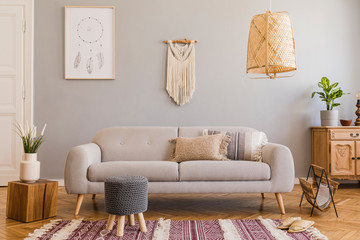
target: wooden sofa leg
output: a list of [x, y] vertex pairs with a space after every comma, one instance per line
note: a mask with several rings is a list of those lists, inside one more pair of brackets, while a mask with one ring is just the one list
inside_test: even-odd
[[84, 194], [78, 194], [77, 199], [77, 201], [74, 215], [76, 215], [74, 216], [78, 215], [80, 208], [82, 204], [84, 198]]
[[285, 210], [283, 201], [282, 196], [280, 193], [275, 193], [276, 198], [281, 212], [281, 214], [285, 214]]

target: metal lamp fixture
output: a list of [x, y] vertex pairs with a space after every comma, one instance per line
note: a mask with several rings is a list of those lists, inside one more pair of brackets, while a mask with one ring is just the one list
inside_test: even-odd
[[[290, 77], [294, 75], [297, 68], [296, 65], [295, 44], [292, 25], [289, 15], [285, 12], [272, 12], [269, 10], [264, 14], [255, 15], [251, 21], [249, 34], [247, 56], [247, 64], [246, 73], [251, 78], [270, 78], [271, 79], [285, 77]], [[260, 75], [256, 77], [256, 74], [263, 74], [263, 76]], [[280, 73], [287, 73], [285, 74], [276, 75]], [[290, 72], [295, 72], [291, 74], [286, 74]]]

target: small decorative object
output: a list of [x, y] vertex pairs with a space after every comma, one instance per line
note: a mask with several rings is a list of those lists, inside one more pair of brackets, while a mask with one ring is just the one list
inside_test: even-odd
[[340, 119], [340, 122], [342, 126], [350, 126], [352, 122], [352, 120], [348, 120]]
[[17, 134], [21, 137], [23, 145], [24, 151], [24, 156], [23, 161], [20, 162], [20, 181], [29, 183], [37, 181], [40, 177], [40, 163], [37, 159], [37, 151], [40, 146], [43, 142], [44, 132], [46, 127], [46, 123], [43, 128], [41, 134], [37, 134], [37, 130], [35, 126], [30, 127], [27, 125], [24, 129], [18, 122], [16, 126]]
[[[300, 184], [302, 188], [303, 192], [299, 206], [301, 207], [302, 202], [304, 195], [309, 203], [312, 205], [312, 208], [310, 216], [312, 216], [315, 207], [321, 211], [323, 211], [331, 206], [329, 205], [332, 201], [337, 218], [338, 216], [334, 200], [334, 196], [338, 188], [339, 184], [338, 182], [334, 181], [327, 177], [327, 173], [325, 169], [321, 167], [314, 164], [311, 164], [310, 168], [309, 168], [306, 180], [299, 177]], [[312, 182], [310, 182], [309, 178], [312, 171]]]
[[[248, 41], [247, 62], [246, 74], [251, 78], [257, 79], [268, 78], [272, 79], [286, 77], [290, 77], [294, 75], [297, 68], [296, 63], [295, 44], [292, 25], [289, 15], [285, 12], [272, 12], [269, 10], [265, 12], [267, 13], [255, 15], [251, 21]], [[294, 71], [294, 73], [290, 75], [286, 74], [276, 75], [280, 73], [286, 73]], [[255, 74], [266, 74], [259, 77], [256, 77]]]
[[311, 96], [312, 99], [317, 93], [319, 95], [320, 99], [326, 103], [326, 106], [327, 110], [324, 110], [320, 112], [321, 120], [321, 126], [337, 126], [338, 124], [338, 112], [337, 110], [333, 110], [333, 108], [338, 106], [341, 104], [333, 102], [344, 94], [349, 94], [347, 93], [343, 93], [343, 92], [340, 87], [336, 88], [337, 87], [339, 83], [337, 82], [333, 84], [330, 84], [330, 80], [326, 77], [322, 77], [321, 81], [318, 83], [318, 87], [322, 88], [323, 92], [313, 92]]
[[115, 79], [115, 74], [115, 7], [111, 6], [65, 6], [65, 79]]
[[173, 99], [177, 105], [181, 106], [190, 101], [195, 90], [195, 47], [194, 43], [198, 42], [185, 39], [183, 40], [168, 40], [163, 42], [168, 43], [167, 73], [167, 80], [166, 89], [168, 93]]
[[357, 116], [357, 118], [355, 122], [355, 126], [360, 126], [360, 93], [359, 91], [356, 95], [357, 101], [356, 107], [358, 108], [356, 112], [355, 113]]

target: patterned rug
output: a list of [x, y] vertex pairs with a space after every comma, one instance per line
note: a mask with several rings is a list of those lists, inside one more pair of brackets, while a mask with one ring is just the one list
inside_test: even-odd
[[324, 240], [328, 239], [315, 228], [313, 226], [306, 231], [301, 233], [288, 233], [275, 227], [283, 220], [278, 220], [264, 219], [260, 217], [258, 219], [246, 220], [232, 220], [228, 219], [212, 220], [197, 220], [175, 221], [160, 219], [153, 221], [146, 221], [148, 231], [145, 233], [140, 232], [138, 223], [134, 226], [129, 226], [127, 222], [125, 224], [125, 233], [123, 237], [116, 237], [116, 223], [111, 231], [105, 230], [107, 220], [93, 221], [86, 221], [81, 219], [75, 220], [53, 220], [48, 224], [30, 234], [25, 240], [64, 240], [62, 239], [77, 240], [83, 239], [90, 240], [113, 240], [117, 239], [126, 240]]

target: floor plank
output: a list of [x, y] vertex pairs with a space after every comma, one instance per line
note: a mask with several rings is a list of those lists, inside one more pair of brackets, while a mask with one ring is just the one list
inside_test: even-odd
[[[311, 207], [306, 201], [300, 209], [298, 205], [301, 195], [301, 189], [299, 185], [296, 185], [292, 193], [283, 194], [284, 202], [286, 210], [286, 215], [281, 215], [274, 194], [266, 193], [263, 200], [260, 194], [199, 194], [195, 195], [185, 194], [151, 194], [149, 197], [149, 203], [148, 210], [144, 215], [146, 220], [154, 220], [161, 217], [175, 220], [224, 219], [254, 219], [260, 216], [265, 218], [282, 219], [288, 216], [300, 216], [305, 219], [310, 219], [316, 222], [315, 226], [330, 239], [339, 240], [351, 239], [352, 240], [360, 239], [360, 188], [356, 186], [344, 188], [340, 188], [335, 198], [339, 215], [339, 218], [336, 217], [332, 207], [328, 211], [322, 212], [315, 210], [313, 217], [310, 218], [310, 213]], [[23, 223], [6, 218], [6, 187], [0, 187], [0, 239], [22, 239], [35, 229], [40, 227], [50, 221], [50, 219], [30, 223]], [[104, 195], [96, 195], [96, 199], [92, 199], [92, 195], [86, 195], [78, 217], [88, 220], [106, 220], [109, 215], [105, 212], [104, 203]], [[76, 195], [70, 195], [66, 194], [64, 187], [59, 187], [58, 213], [57, 217], [51, 219], [72, 219], [76, 201]]]

